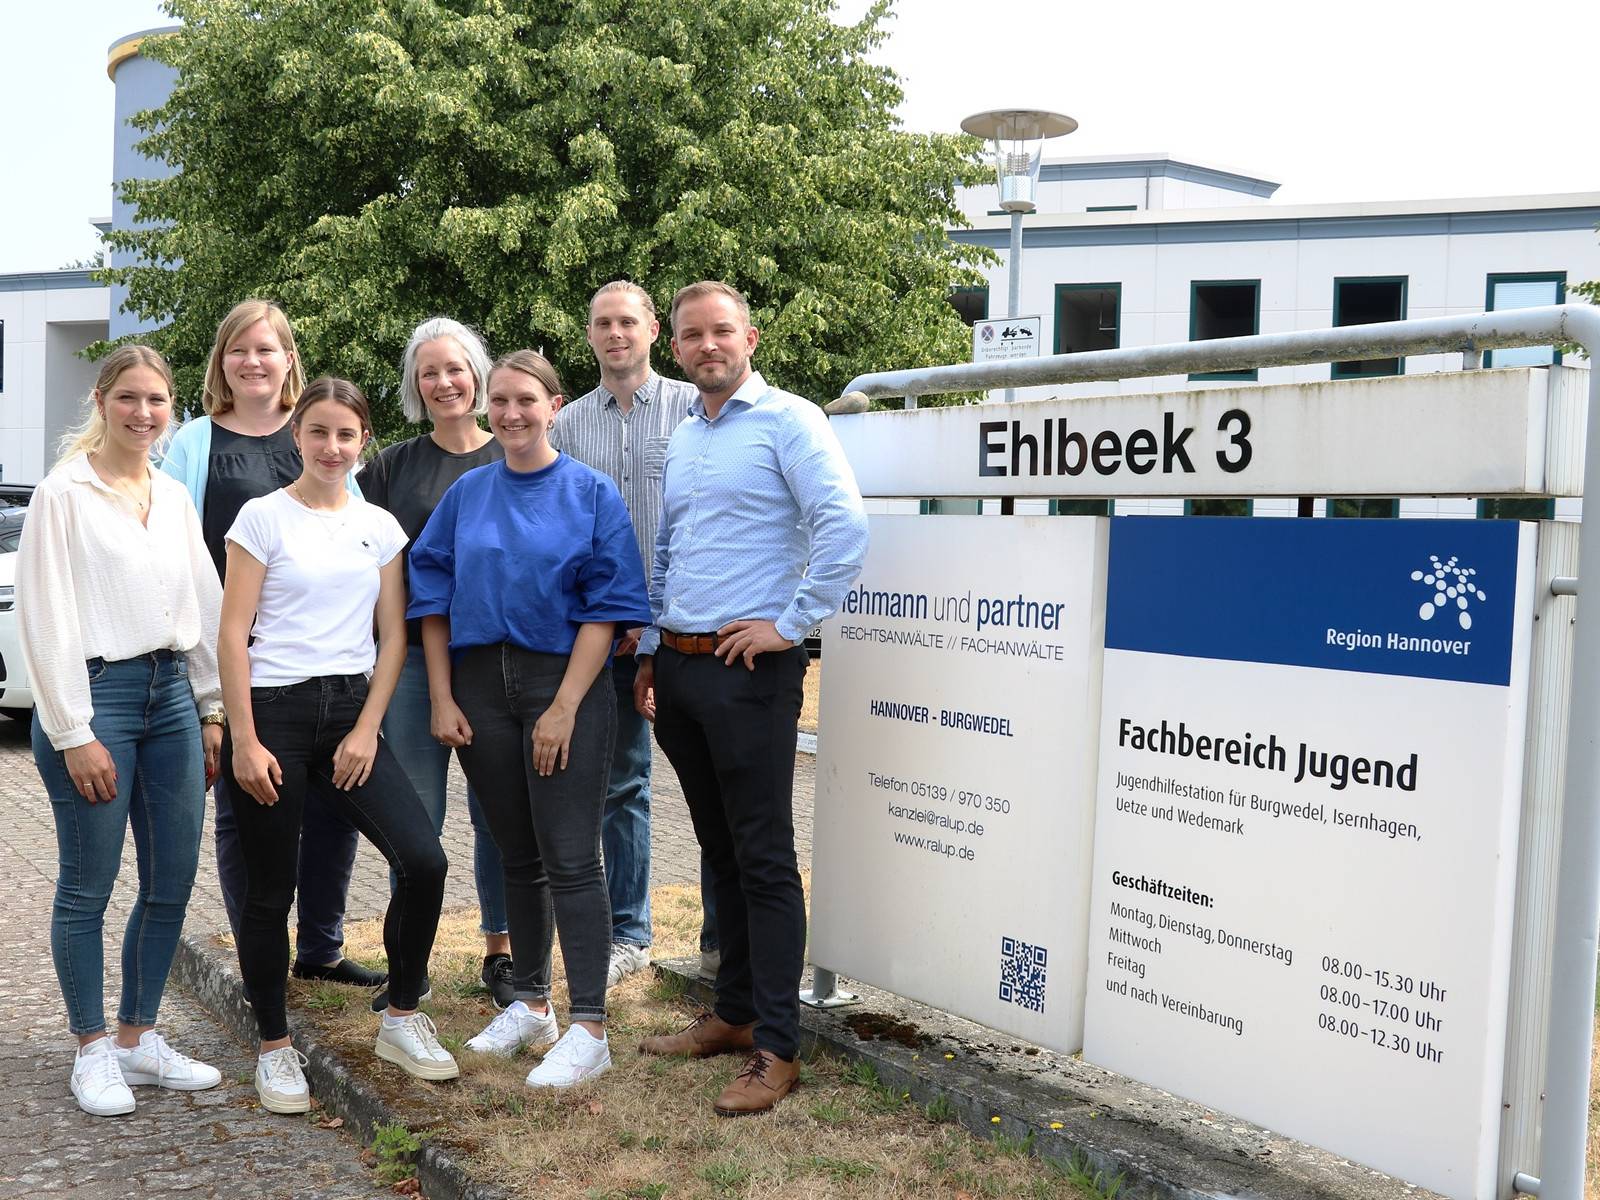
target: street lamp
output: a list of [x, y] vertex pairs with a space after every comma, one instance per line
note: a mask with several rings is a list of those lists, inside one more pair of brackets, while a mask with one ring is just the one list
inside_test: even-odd
[[[1007, 317], [1019, 316], [1022, 244], [1022, 216], [1036, 210], [1035, 197], [1045, 139], [1068, 135], [1078, 128], [1078, 122], [1070, 116], [1038, 109], [997, 109], [978, 113], [964, 119], [960, 124], [963, 131], [989, 141], [996, 165], [1000, 207], [1009, 213], [1011, 219]], [[1005, 401], [1012, 401], [1014, 393], [1012, 389], [1006, 389]]]

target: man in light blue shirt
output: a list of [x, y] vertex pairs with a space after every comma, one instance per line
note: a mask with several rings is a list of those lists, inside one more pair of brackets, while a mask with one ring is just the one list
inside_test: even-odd
[[792, 803], [795, 739], [808, 656], [801, 643], [808, 628], [835, 611], [861, 569], [867, 549], [867, 523], [859, 490], [838, 441], [815, 404], [770, 386], [749, 364], [760, 337], [743, 296], [725, 283], [701, 282], [679, 290], [672, 306], [673, 354], [699, 394], [669, 443], [650, 586], [653, 623], [641, 636], [635, 698], [640, 711], [655, 718], [657, 739], [679, 776], [714, 889], [722, 955], [713, 1010], [676, 1035], [643, 1039], [642, 1051], [665, 1054], [748, 1053], [745, 1067], [714, 1104], [719, 1116], [767, 1112], [790, 1091], [798, 1074], [799, 988], [804, 958], [805, 908], [794, 846]]

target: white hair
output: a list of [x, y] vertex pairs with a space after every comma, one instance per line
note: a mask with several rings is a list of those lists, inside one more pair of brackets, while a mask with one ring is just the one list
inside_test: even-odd
[[419, 324], [413, 332], [405, 348], [402, 361], [401, 403], [404, 416], [413, 423], [421, 423], [429, 417], [417, 384], [417, 355], [423, 345], [434, 340], [447, 338], [457, 343], [466, 359], [475, 381], [474, 414], [481, 415], [487, 411], [488, 384], [492, 366], [492, 360], [481, 338], [473, 330], [459, 322], [446, 317], [432, 317]]

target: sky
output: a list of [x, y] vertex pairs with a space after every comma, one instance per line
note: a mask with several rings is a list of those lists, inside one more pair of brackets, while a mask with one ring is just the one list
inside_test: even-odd
[[[1000, 107], [1034, 107], [1067, 113], [1079, 121], [1078, 132], [1047, 144], [1047, 157], [1156, 152], [1282, 183], [1274, 203], [1417, 199], [1600, 190], [1600, 137], [1584, 125], [1595, 108], [1593, 50], [1600, 42], [1600, 4], [1593, 0], [1549, 0], [1537, 6], [1466, 0], [1174, 0], [1084, 4], [1071, 0], [1004, 0], [989, 4], [946, 0], [898, 0], [875, 59], [899, 73], [906, 96], [900, 114], [907, 129], [954, 131], [969, 113]], [[94, 253], [98, 241], [89, 221], [109, 214], [113, 91], [105, 70], [107, 46], [124, 34], [169, 22], [155, 0], [60, 0], [48, 5], [6, 0], [0, 42], [0, 114], [4, 114], [5, 181], [0, 186], [0, 272], [54, 269]], [[838, 0], [838, 19], [858, 20], [871, 0]]]

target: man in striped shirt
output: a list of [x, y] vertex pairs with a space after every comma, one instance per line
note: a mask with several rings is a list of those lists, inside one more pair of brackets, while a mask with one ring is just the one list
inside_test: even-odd
[[[610, 477], [619, 488], [630, 514], [643, 563], [652, 562], [662, 503], [662, 475], [670, 433], [684, 420], [697, 389], [691, 384], [665, 379], [651, 369], [650, 351], [660, 329], [653, 300], [644, 289], [626, 280], [603, 285], [592, 298], [586, 338], [600, 366], [601, 386], [561, 408], [550, 441], [563, 452]], [[641, 629], [627, 630], [617, 646], [612, 666], [617, 703], [617, 735], [601, 834], [612, 920], [612, 946], [608, 987], [648, 965], [652, 940], [649, 892], [651, 739], [649, 722], [635, 710], [633, 695], [636, 666], [634, 655]], [[706, 921], [702, 936], [702, 957], [716, 953], [714, 914], [708, 888]]]

